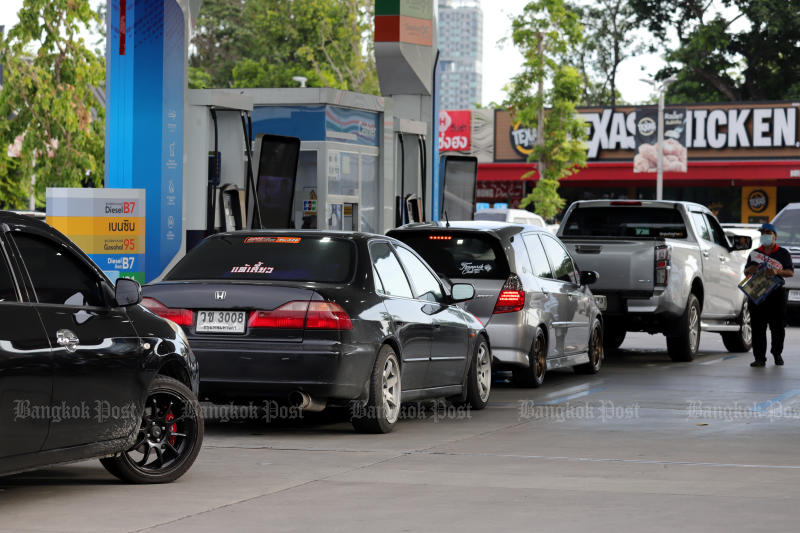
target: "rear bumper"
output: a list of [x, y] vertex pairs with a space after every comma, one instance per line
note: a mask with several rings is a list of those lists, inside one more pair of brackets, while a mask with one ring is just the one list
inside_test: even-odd
[[528, 354], [531, 349], [533, 341], [533, 328], [526, 324], [524, 311], [494, 315], [485, 327], [492, 347], [493, 358], [499, 367], [507, 366], [529, 366]]
[[200, 371], [200, 397], [218, 401], [241, 400], [259, 401], [266, 399], [285, 400], [290, 392], [300, 389], [315, 398], [333, 401], [362, 399], [366, 397], [369, 378], [378, 348], [362, 345], [347, 345], [330, 341], [320, 341], [296, 343], [286, 342], [237, 342], [193, 337], [190, 341], [199, 363]]

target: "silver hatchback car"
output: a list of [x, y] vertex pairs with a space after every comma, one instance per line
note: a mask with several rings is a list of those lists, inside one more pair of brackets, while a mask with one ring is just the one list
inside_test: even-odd
[[536, 387], [542, 384], [547, 370], [573, 366], [576, 372], [592, 374], [599, 372], [603, 359], [602, 318], [601, 313], [588, 286], [597, 279], [597, 273], [589, 271], [580, 272], [566, 249], [559, 240], [544, 228], [493, 221], [460, 221], [411, 224], [389, 231], [388, 235], [406, 243], [417, 251], [441, 277], [450, 283], [468, 283], [474, 286], [477, 295], [465, 307], [482, 322], [489, 336], [496, 367], [512, 369], [515, 383], [522, 386]]

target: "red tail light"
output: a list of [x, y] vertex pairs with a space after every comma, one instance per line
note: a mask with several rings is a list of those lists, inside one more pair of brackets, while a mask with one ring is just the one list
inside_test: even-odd
[[271, 311], [251, 311], [248, 324], [249, 328], [270, 328], [293, 329], [302, 329], [304, 324], [305, 318], [308, 308], [308, 302], [295, 301], [289, 302]]
[[247, 325], [251, 328], [312, 329], [351, 330], [353, 326], [348, 314], [341, 306], [333, 302], [303, 301], [292, 301], [270, 311], [252, 311]]
[[668, 283], [668, 277], [671, 260], [671, 248], [667, 245], [660, 245], [655, 247], [654, 252], [654, 284], [657, 286], [666, 286]]
[[352, 323], [348, 315], [341, 306], [332, 302], [310, 302], [306, 318], [305, 325], [306, 329], [327, 329], [352, 330]]
[[494, 314], [506, 313], [519, 311], [523, 309], [525, 304], [525, 295], [520, 278], [516, 274], [511, 274], [505, 283], [498, 297], [493, 313]]
[[193, 323], [193, 313], [190, 309], [169, 308], [154, 298], [144, 297], [141, 302], [143, 306], [155, 314], [163, 318], [168, 319], [181, 326], [191, 326]]

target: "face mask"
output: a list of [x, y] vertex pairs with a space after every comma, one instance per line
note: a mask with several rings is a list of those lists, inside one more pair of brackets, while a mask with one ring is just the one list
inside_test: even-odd
[[773, 236], [770, 234], [764, 234], [760, 236], [760, 243], [764, 246], [771, 246], [773, 243]]

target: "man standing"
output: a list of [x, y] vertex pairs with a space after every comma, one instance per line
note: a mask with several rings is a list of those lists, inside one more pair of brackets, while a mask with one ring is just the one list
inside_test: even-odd
[[[767, 345], [766, 330], [768, 325], [771, 333], [771, 351], [776, 365], [780, 366], [784, 364], [782, 357], [785, 333], [786, 293], [783, 285], [776, 288], [758, 305], [748, 300], [753, 338], [752, 344], [755, 361], [751, 363], [750, 367], [764, 367], [766, 363], [766, 351]], [[761, 225], [760, 247], [750, 253], [745, 268], [745, 275], [751, 275], [761, 268], [766, 269], [769, 274], [784, 278], [793, 276], [793, 266], [790, 253], [777, 245], [777, 231], [774, 225], [767, 223]]]

